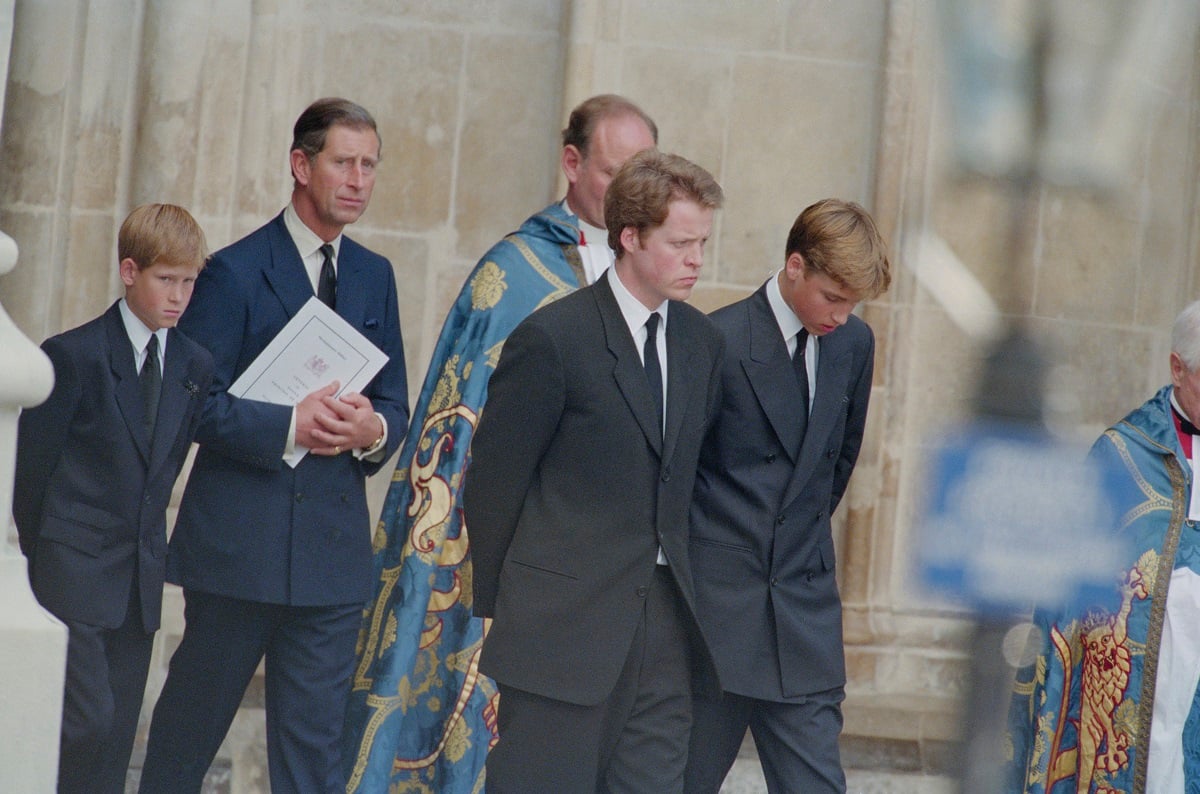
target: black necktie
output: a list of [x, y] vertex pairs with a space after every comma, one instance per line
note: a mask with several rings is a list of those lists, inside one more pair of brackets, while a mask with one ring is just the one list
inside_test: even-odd
[[658, 313], [654, 312], [649, 317], [646, 323], [647, 334], [643, 351], [643, 361], [647, 377], [656, 406], [656, 412], [660, 420], [660, 428], [662, 424], [662, 415], [664, 399], [662, 373], [657, 347], [656, 334], [660, 318]]
[[161, 388], [161, 374], [158, 353], [158, 339], [156, 334], [152, 334], [145, 348], [145, 358], [139, 376], [140, 389], [145, 413], [145, 423], [148, 436], [152, 438], [155, 424]]
[[806, 361], [806, 351], [808, 332], [803, 329], [796, 336], [796, 347], [792, 357], [793, 366], [803, 399], [800, 404], [802, 408], [800, 415], [801, 439], [806, 431], [809, 411], [809, 384]]
[[320, 252], [323, 256], [323, 261], [318, 280], [317, 297], [331, 309], [336, 309], [336, 301], [337, 279], [333, 261], [333, 248], [331, 244], [327, 243], [320, 247]]

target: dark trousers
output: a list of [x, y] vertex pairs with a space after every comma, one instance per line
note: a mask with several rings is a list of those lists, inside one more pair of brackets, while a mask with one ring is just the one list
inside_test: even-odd
[[340, 740], [363, 606], [299, 607], [259, 603], [185, 590], [185, 633], [171, 661], [164, 689], [154, 709], [140, 791], [149, 794], [183, 794], [200, 791], [202, 781], [237, 712], [247, 686], [265, 655], [265, 704], [269, 771], [272, 794], [344, 792], [345, 779], [341, 761]]
[[593, 706], [582, 706], [532, 694], [499, 683], [498, 741], [486, 761], [486, 791], [490, 794], [682, 794], [691, 712], [690, 654], [683, 603], [668, 569], [659, 567], [646, 598], [643, 614], [616, 688], [603, 703]]
[[686, 791], [690, 794], [717, 794], [736, 757], [748, 727], [752, 733], [770, 794], [820, 794], [826, 792], [844, 793], [846, 786], [837, 741], [843, 725], [841, 706], [845, 689], [839, 688], [807, 696], [798, 702], [776, 702], [754, 699], [726, 693], [716, 700], [696, 697], [686, 779]]
[[58, 791], [64, 794], [123, 794], [127, 770], [133, 746], [150, 663], [154, 635], [143, 629], [136, 579], [131, 589], [130, 602], [123, 624], [115, 630], [67, 621], [68, 643], [60, 747]]

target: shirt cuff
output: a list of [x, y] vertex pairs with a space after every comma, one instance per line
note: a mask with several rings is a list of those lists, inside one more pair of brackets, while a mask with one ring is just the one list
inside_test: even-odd
[[297, 416], [296, 408], [293, 405], [285, 448], [282, 456], [284, 460], [290, 459], [295, 454], [296, 448]]
[[383, 452], [386, 445], [388, 433], [388, 427], [386, 419], [382, 414], [376, 413], [375, 415], [380, 421], [382, 428], [381, 435], [369, 446], [363, 449], [353, 451], [354, 456], [361, 460], [366, 460], [370, 462], [380, 462], [383, 458]]

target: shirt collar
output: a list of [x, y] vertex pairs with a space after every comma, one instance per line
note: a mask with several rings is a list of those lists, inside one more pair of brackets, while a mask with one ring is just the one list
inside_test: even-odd
[[[614, 266], [607, 271], [611, 289], [626, 322], [636, 339], [639, 329], [643, 328], [652, 311], [648, 309], [637, 299], [632, 295], [622, 282]], [[669, 301], [663, 301], [654, 311], [659, 312], [661, 325], [664, 332], [666, 327]]]
[[560, 205], [564, 211], [575, 220], [580, 231], [581, 239], [580, 245], [601, 245], [608, 248], [608, 235], [607, 230], [594, 226], [575, 213], [565, 198]]
[[[326, 242], [302, 222], [293, 205], [290, 201], [284, 211], [284, 223], [302, 259], [307, 259], [314, 256]], [[336, 264], [343, 235], [339, 233], [333, 240], [329, 241], [334, 251], [334, 260]]]
[[803, 329], [803, 325], [795, 313], [783, 298], [779, 284], [779, 277], [780, 271], [776, 271], [766, 285], [767, 298], [781, 333], [785, 341], [789, 340]]
[[1170, 398], [1171, 405], [1178, 418], [1186, 422], [1190, 425], [1195, 426], [1190, 417], [1188, 417], [1179, 404], [1176, 398], [1174, 386], [1172, 388]]
[[135, 362], [140, 359], [152, 333], [158, 336], [160, 355], [165, 352], [167, 329], [163, 327], [154, 333], [135, 315], [123, 296], [119, 302], [119, 310], [127, 336], [132, 344], [135, 354]]

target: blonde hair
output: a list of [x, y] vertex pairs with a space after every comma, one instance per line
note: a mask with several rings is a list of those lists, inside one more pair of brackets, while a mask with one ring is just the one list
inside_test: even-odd
[[787, 240], [786, 257], [796, 252], [803, 258], [806, 272], [821, 273], [867, 300], [877, 297], [889, 287], [891, 278], [890, 267], [885, 245], [871, 216], [858, 203], [830, 198], [815, 203], [804, 209], [792, 226]]
[[131, 259], [140, 271], [159, 263], [175, 265], [192, 265], [202, 269], [206, 258], [206, 242], [202, 229], [188, 211], [179, 206], [168, 204], [145, 204], [134, 209], [122, 223], [118, 237], [118, 260]]

